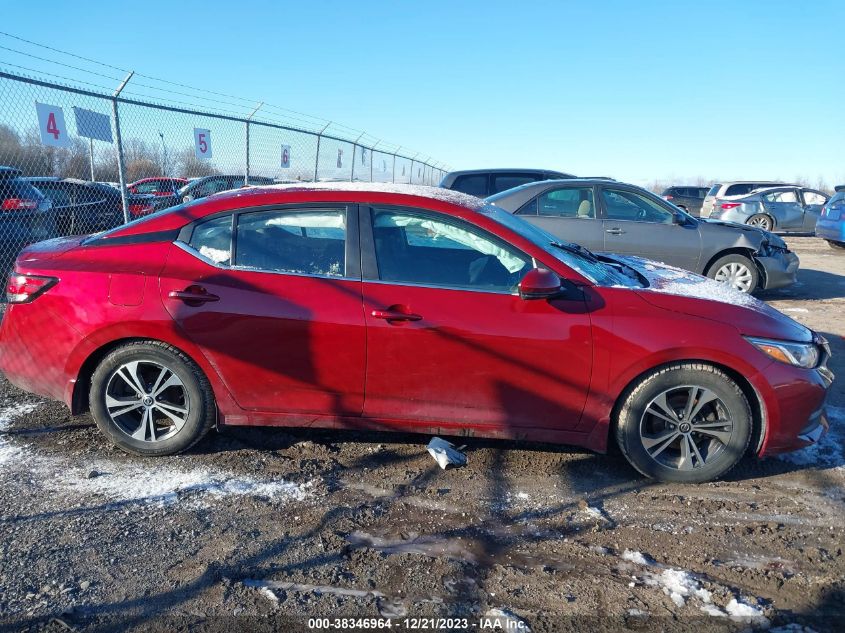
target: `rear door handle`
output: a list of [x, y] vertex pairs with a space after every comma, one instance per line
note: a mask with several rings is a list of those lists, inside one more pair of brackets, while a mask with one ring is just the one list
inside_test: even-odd
[[189, 305], [193, 304], [198, 305], [208, 302], [216, 302], [221, 298], [214, 294], [208, 293], [202, 286], [192, 285], [183, 290], [176, 290], [168, 292], [168, 297], [172, 299], [177, 299], [183, 301]]
[[605, 232], [609, 234], [616, 235], [620, 235], [625, 233], [625, 231], [619, 228], [612, 228], [610, 229], [606, 229]]
[[406, 313], [388, 309], [389, 310], [373, 310], [371, 313], [372, 317], [389, 321], [418, 321], [422, 319], [421, 315], [413, 313]]

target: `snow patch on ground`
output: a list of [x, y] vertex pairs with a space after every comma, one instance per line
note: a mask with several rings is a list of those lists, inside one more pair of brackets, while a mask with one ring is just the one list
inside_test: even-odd
[[649, 566], [654, 564], [654, 561], [649, 558], [642, 553], [638, 551], [634, 551], [626, 549], [622, 555], [622, 559], [637, 564], [645, 566]]
[[756, 618], [763, 617], [763, 612], [759, 608], [733, 598], [726, 606], [726, 611], [731, 617], [748, 618]]
[[[175, 503], [182, 496], [194, 494], [219, 498], [233, 495], [238, 496], [246, 495], [264, 497], [275, 500], [304, 500], [309, 494], [310, 484], [296, 484], [284, 481], [261, 481], [248, 477], [234, 476], [204, 468], [184, 469], [158, 465], [145, 460], [144, 465], [107, 463], [95, 464], [92, 468], [72, 471], [52, 482], [65, 489], [69, 488], [87, 495], [103, 496], [117, 502], [135, 501], [142, 502]], [[98, 474], [89, 478], [87, 474], [93, 470]]]
[[23, 403], [12, 406], [7, 406], [0, 408], [0, 466], [18, 461], [22, 458], [24, 451], [21, 447], [13, 443], [3, 436], [2, 433], [6, 432], [14, 420], [30, 413], [40, 406], [36, 403]]
[[825, 468], [832, 468], [845, 472], [845, 408], [827, 405], [826, 409], [830, 424], [830, 428], [827, 434], [816, 444], [794, 452], [780, 455], [779, 459], [800, 466], [811, 466]]

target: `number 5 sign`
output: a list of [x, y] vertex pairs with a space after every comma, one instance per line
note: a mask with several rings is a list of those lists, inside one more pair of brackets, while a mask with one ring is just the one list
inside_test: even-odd
[[41, 140], [44, 145], [59, 147], [69, 147], [70, 141], [65, 124], [62, 108], [54, 106], [35, 102], [39, 124], [39, 128]]
[[212, 156], [211, 137], [210, 130], [206, 129], [194, 128], [195, 150], [196, 159], [210, 159]]

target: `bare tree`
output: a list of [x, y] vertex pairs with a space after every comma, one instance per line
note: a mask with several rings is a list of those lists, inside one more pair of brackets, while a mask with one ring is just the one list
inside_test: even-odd
[[176, 164], [180, 175], [187, 178], [215, 175], [222, 173], [216, 167], [207, 161], [196, 158], [194, 148], [190, 147], [177, 152], [175, 159]]

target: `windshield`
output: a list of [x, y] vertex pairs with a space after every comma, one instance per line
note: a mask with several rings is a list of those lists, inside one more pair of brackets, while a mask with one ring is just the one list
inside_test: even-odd
[[595, 258], [587, 251], [580, 253], [577, 245], [561, 241], [546, 231], [524, 220], [493, 205], [487, 204], [479, 212], [527, 239], [553, 257], [578, 272], [597, 285], [606, 286], [621, 285], [629, 287], [636, 287], [642, 285], [633, 277], [626, 274], [616, 266], [611, 266]]

